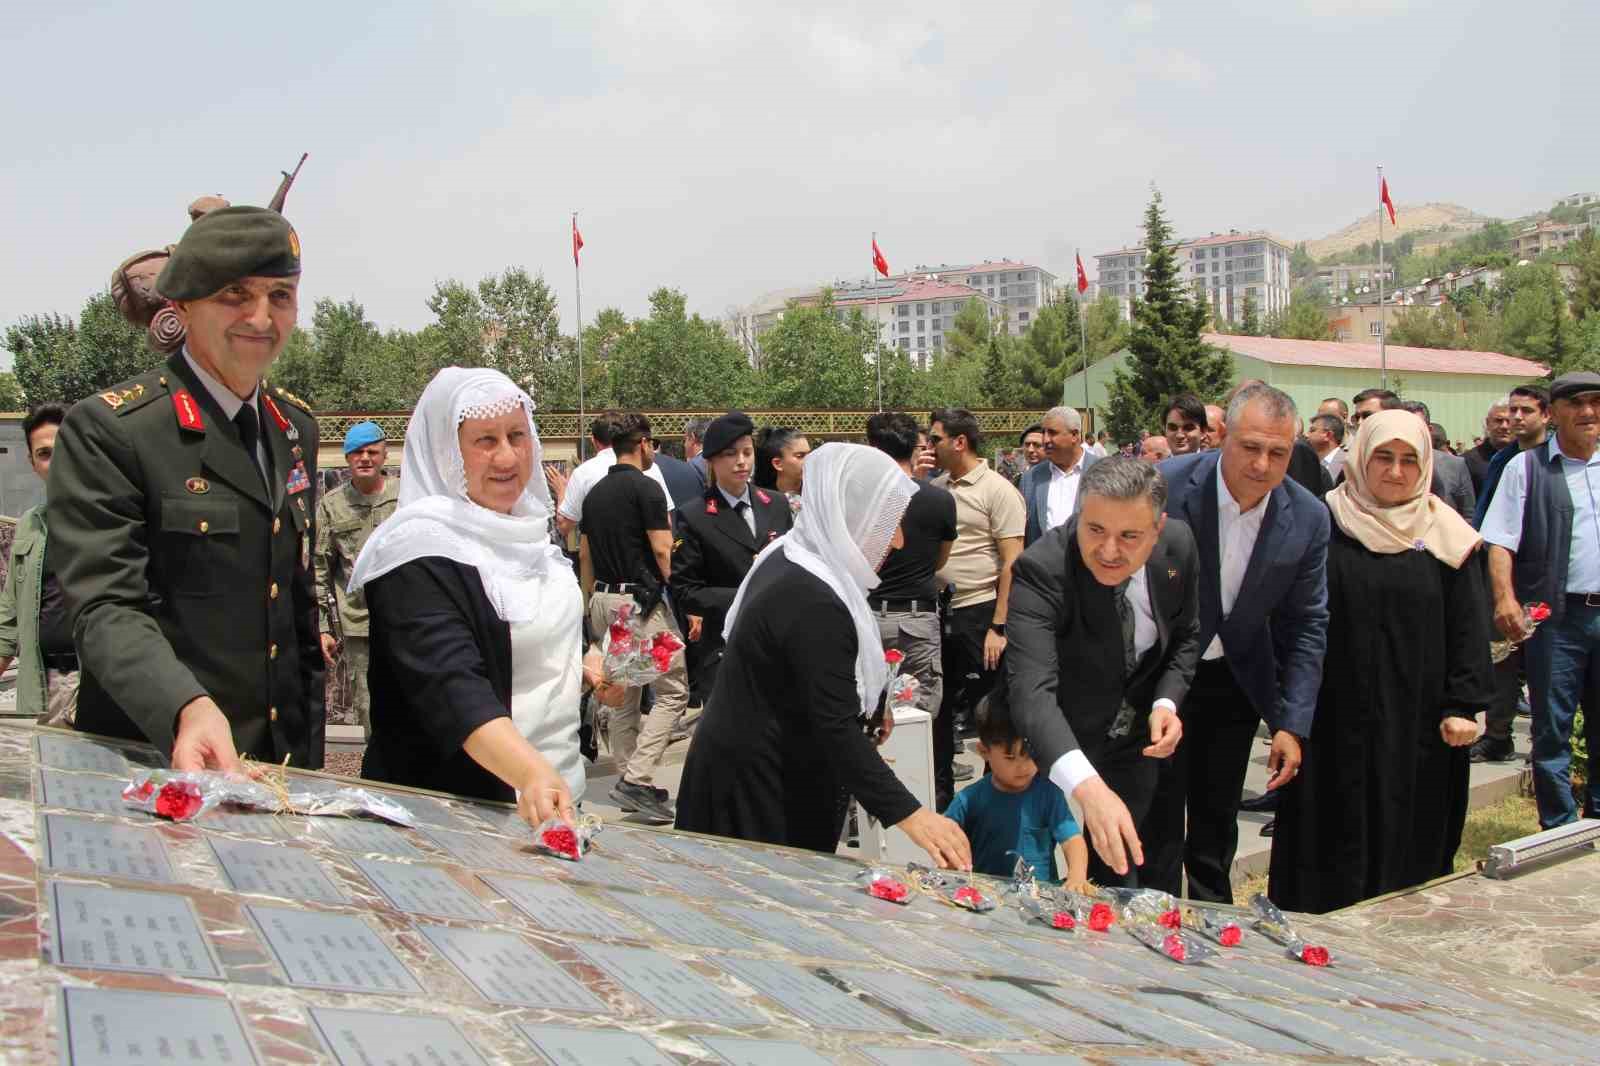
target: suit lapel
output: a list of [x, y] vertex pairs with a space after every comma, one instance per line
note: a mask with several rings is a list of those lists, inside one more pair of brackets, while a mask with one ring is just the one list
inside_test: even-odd
[[237, 427], [229, 420], [203, 383], [193, 374], [185, 360], [180, 356], [169, 362], [169, 367], [181, 380], [203, 413], [206, 429], [202, 453], [202, 464], [210, 473], [242, 494], [254, 499], [264, 507], [272, 507], [260, 470], [253, 457], [247, 454], [238, 435]]
[[712, 498], [716, 505], [716, 513], [710, 516], [712, 526], [728, 538], [747, 550], [754, 550], [756, 546], [754, 537], [734, 504], [730, 504], [720, 490], [716, 489]]
[[1160, 541], [1147, 563], [1145, 569], [1147, 588], [1150, 598], [1150, 607], [1158, 633], [1156, 647], [1158, 651], [1167, 648], [1170, 637], [1170, 628], [1168, 623], [1166, 602], [1168, 598], [1167, 591], [1172, 585], [1172, 578], [1169, 573], [1171, 566], [1171, 556], [1164, 541]]
[[288, 478], [295, 461], [292, 456], [286, 428], [280, 426], [277, 420], [269, 410], [263, 428], [266, 435], [273, 466], [271, 481], [273, 491], [272, 510], [275, 515], [284, 505]]
[[[1198, 464], [1195, 477], [1198, 483], [1190, 493], [1187, 518], [1192, 516], [1191, 526], [1200, 554], [1202, 591], [1201, 602], [1218, 604], [1218, 626], [1221, 622], [1220, 605], [1220, 538], [1216, 480], [1221, 477], [1218, 463]], [[1200, 469], [1209, 465], [1209, 474], [1201, 474]]]

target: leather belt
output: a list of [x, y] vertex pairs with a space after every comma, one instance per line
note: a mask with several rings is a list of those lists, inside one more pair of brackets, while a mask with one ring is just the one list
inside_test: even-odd
[[73, 651], [42, 655], [43, 665], [48, 669], [64, 672], [77, 672], [80, 668], [78, 657]]
[[900, 613], [937, 613], [937, 605], [935, 601], [929, 600], [877, 600], [869, 599], [869, 608], [877, 614]]
[[636, 583], [611, 583], [596, 581], [593, 590], [598, 593], [615, 594], [626, 594], [641, 586]]
[[1600, 608], [1600, 593], [1568, 593], [1567, 598], [1569, 605], [1577, 605], [1592, 608]]

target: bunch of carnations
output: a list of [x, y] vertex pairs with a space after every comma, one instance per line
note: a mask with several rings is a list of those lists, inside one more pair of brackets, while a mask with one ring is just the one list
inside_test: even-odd
[[946, 903], [979, 913], [986, 913], [995, 909], [998, 904], [994, 894], [974, 883], [971, 874], [932, 869], [917, 863], [907, 865], [908, 874], [918, 889]]
[[1085, 926], [1092, 932], [1106, 932], [1116, 924], [1116, 911], [1111, 903], [1083, 895], [1061, 887], [1056, 893], [1058, 898], [1077, 919], [1080, 924]]
[[1290, 925], [1280, 909], [1263, 895], [1258, 893], [1250, 899], [1251, 910], [1257, 915], [1252, 927], [1259, 933], [1284, 946], [1291, 957], [1308, 965], [1319, 967], [1328, 966], [1332, 960], [1327, 947], [1306, 943]]
[[909, 905], [914, 894], [911, 884], [887, 868], [879, 867], [870, 867], [857, 876], [857, 880], [862, 882], [864, 890], [874, 898], [902, 905]]
[[1517, 646], [1531, 637], [1539, 624], [1549, 619], [1552, 612], [1549, 604], [1542, 601], [1536, 601], [1523, 604], [1523, 633], [1514, 639], [1508, 638], [1491, 641], [1491, 659], [1493, 663], [1499, 663], [1505, 660]]
[[559, 818], [553, 817], [544, 821], [534, 829], [534, 844], [536, 849], [546, 854], [568, 861], [579, 861], [590, 849], [593, 839], [600, 827], [598, 820], [588, 818], [582, 819], [576, 824], [571, 824]]
[[1057, 898], [1056, 893], [1047, 891], [1022, 895], [1019, 902], [1024, 914], [1032, 921], [1063, 932], [1076, 933], [1087, 926], [1087, 914], [1082, 908], [1073, 904], [1068, 900]]
[[672, 656], [683, 647], [682, 641], [673, 633], [664, 630], [651, 636], [644, 636], [639, 630], [643, 623], [632, 600], [617, 604], [607, 630], [602, 663], [602, 674], [606, 681], [631, 687], [642, 687], [656, 681], [670, 669]]
[[1183, 910], [1184, 926], [1195, 929], [1223, 947], [1231, 948], [1239, 945], [1242, 939], [1242, 930], [1238, 922], [1220, 912], [1206, 908], [1190, 907]]
[[174, 771], [158, 769], [140, 771], [124, 788], [122, 796], [125, 805], [173, 821], [191, 821], [224, 804], [255, 811], [325, 816], [368, 814], [406, 827], [415, 824], [412, 813], [393, 799], [365, 789], [350, 786], [313, 791], [302, 782], [287, 775], [281, 767], [257, 768], [255, 776], [208, 771]]

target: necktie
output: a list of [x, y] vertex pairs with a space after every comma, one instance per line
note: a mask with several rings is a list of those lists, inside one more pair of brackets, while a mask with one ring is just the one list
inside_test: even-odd
[[747, 500], [740, 500], [736, 505], [736, 510], [739, 515], [744, 521], [753, 536], [755, 535], [755, 524], [753, 512], [749, 503]]
[[270, 482], [258, 448], [260, 436], [259, 420], [254, 404], [246, 404], [240, 408], [233, 420], [238, 430], [241, 441], [251, 461], [261, 474], [264, 483], [270, 490]]
[[[1114, 602], [1119, 619], [1123, 645], [1124, 681], [1130, 680], [1136, 670], [1139, 658], [1135, 649], [1135, 629], [1133, 608], [1128, 596], [1129, 580], [1117, 585], [1114, 591]], [[1107, 735], [1112, 738], [1128, 736], [1135, 716], [1135, 709], [1124, 698]]]

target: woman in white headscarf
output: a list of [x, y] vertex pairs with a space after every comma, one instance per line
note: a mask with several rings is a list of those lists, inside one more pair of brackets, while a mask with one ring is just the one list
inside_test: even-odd
[[365, 590], [370, 616], [371, 734], [361, 772], [368, 778], [487, 799], [517, 800], [521, 815], [533, 825], [553, 816], [569, 819], [586, 783], [578, 735], [582, 668], [581, 594], [570, 565], [548, 534], [551, 505], [541, 471], [541, 452], [529, 396], [498, 370], [445, 368], [425, 388], [407, 429], [397, 510], [372, 536], [357, 560], [350, 587]]
[[940, 866], [971, 869], [969, 842], [955, 823], [922, 807], [887, 767], [862, 725], [877, 710], [890, 676], [877, 625], [866, 600], [888, 551], [903, 544], [899, 523], [917, 487], [884, 452], [855, 444], [829, 443], [808, 457], [799, 514], [792, 531], [757, 556], [726, 617], [726, 656], [686, 760], [677, 808], [678, 829], [833, 852], [842, 830], [841, 790], [849, 792], [883, 824], [898, 826]]

